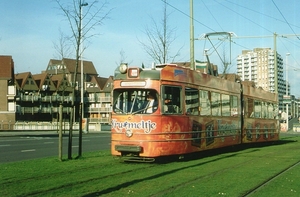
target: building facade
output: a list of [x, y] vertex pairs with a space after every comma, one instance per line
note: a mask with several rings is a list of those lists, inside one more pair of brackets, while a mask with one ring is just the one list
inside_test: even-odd
[[14, 63], [12, 57], [13, 56], [0, 56], [0, 109], [0, 130], [8, 129], [12, 129], [14, 123], [16, 119], [15, 112], [15, 98], [16, 90], [14, 84]]
[[[27, 72], [14, 74], [13, 67], [13, 61], [11, 57], [4, 57], [0, 56], [0, 69], [5, 69], [6, 72], [0, 72], [0, 97], [2, 101], [0, 107], [0, 130], [48, 130], [56, 130], [59, 119], [59, 106], [63, 105], [63, 114], [62, 114], [64, 125], [69, 125], [71, 111], [74, 110], [74, 116], [77, 126], [79, 126], [79, 104], [81, 100], [81, 92], [83, 86], [84, 103], [83, 118], [93, 125], [93, 129], [97, 130], [101, 129], [101, 124], [110, 124], [111, 120], [111, 103], [112, 77], [107, 78], [99, 77], [92, 62], [88, 61], [83, 61], [83, 73], [84, 77], [83, 84], [80, 83], [80, 66], [76, 76], [75, 71], [76, 61], [71, 59], [55, 60], [50, 60], [46, 70], [39, 74], [34, 74]], [[75, 108], [72, 107], [73, 95], [73, 89], [75, 89], [74, 98]], [[10, 125], [5, 124], [8, 121]], [[92, 88], [90, 84], [94, 84]]]
[[[267, 91], [275, 92], [275, 62], [274, 51], [269, 48], [255, 48], [253, 51], [249, 50], [243, 50], [241, 55], [238, 56], [237, 61], [237, 73], [241, 78], [242, 81], [253, 81], [257, 87], [260, 87]], [[282, 101], [282, 95], [285, 94], [285, 82], [283, 78], [283, 60], [279, 54], [277, 54], [277, 71], [278, 75], [277, 79], [278, 95]]]
[[[276, 91], [276, 84], [277, 86], [279, 105], [279, 111], [286, 111], [285, 106], [286, 106], [283, 102], [283, 95], [286, 95], [286, 88], [290, 96], [290, 86], [284, 79], [283, 59], [280, 54], [277, 53], [277, 60], [275, 60], [274, 50], [271, 50], [271, 48], [256, 48], [252, 50], [243, 50], [241, 54], [237, 57], [237, 73], [240, 77], [242, 81], [253, 81], [257, 87], [260, 87], [267, 91], [274, 92]], [[277, 61], [277, 79], [275, 76], [275, 61]], [[298, 110], [294, 110], [295, 115]], [[294, 108], [292, 106], [288, 106], [291, 108]]]

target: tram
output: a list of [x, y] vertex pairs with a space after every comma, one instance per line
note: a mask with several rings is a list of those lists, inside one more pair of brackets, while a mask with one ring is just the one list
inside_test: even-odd
[[185, 154], [199, 152], [204, 150], [213, 149], [245, 143], [252, 143], [274, 141], [279, 140], [278, 105], [278, 99], [277, 94], [265, 91], [260, 88], [256, 88], [244, 83], [227, 80], [220, 77], [211, 75], [174, 64], [154, 65], [150, 68], [130, 67], [126, 64], [122, 64], [115, 70], [113, 89], [111, 136], [111, 151], [112, 155], [121, 157], [127, 160], [153, 161], [157, 158], [165, 156], [184, 156]]

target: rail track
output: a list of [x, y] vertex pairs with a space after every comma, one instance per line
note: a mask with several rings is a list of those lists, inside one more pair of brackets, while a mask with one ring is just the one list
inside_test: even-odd
[[[260, 190], [278, 178], [297, 166], [299, 167], [300, 159], [299, 148], [299, 143], [290, 138], [271, 146], [255, 145], [250, 147], [226, 148], [212, 151], [180, 160], [172, 160], [160, 163], [132, 163], [122, 162], [118, 159], [112, 158], [109, 153], [103, 154], [101, 159], [89, 158], [85, 158], [84, 161], [71, 161], [65, 163], [76, 164], [77, 168], [66, 168], [63, 170], [52, 171], [52, 173], [35, 173], [24, 177], [2, 180], [2, 187], [9, 188], [16, 184], [24, 187], [35, 182], [41, 182], [41, 185], [49, 185], [47, 180], [52, 180], [59, 182], [50, 186], [37, 187], [25, 193], [19, 193], [13, 196], [52, 196], [64, 194], [75, 189], [76, 193], [69, 193], [73, 196], [82, 196], [89, 197], [106, 195], [111, 196], [122, 196], [126, 195], [141, 196], [187, 196], [188, 194], [199, 196], [225, 195], [230, 196], [248, 196], [259, 194]], [[250, 178], [250, 182], [241, 187], [239, 181], [247, 182]], [[233, 191], [234, 188], [228, 188], [228, 184], [240, 189]], [[217, 184], [216, 188], [208, 188]], [[84, 188], [86, 189], [77, 191], [78, 188]], [[90, 163], [87, 165], [83, 165], [84, 162]], [[223, 185], [218, 183], [224, 181]], [[184, 193], [186, 192], [196, 192], [194, 193]]]
[[300, 164], [300, 160], [290, 166], [281, 171], [272, 177], [271, 177], [258, 185], [252, 189], [247, 192], [247, 193], [243, 195], [243, 197], [247, 197], [252, 195], [253, 194], [254, 194], [264, 187], [265, 186], [278, 178], [286, 173], [293, 168]]

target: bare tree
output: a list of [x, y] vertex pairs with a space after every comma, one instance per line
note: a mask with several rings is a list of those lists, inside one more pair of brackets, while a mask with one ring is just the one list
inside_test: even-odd
[[[55, 0], [62, 11], [68, 22], [71, 30], [71, 35], [69, 38], [74, 45], [76, 58], [76, 62], [74, 74], [72, 84], [72, 106], [73, 110], [71, 111], [70, 120], [69, 142], [68, 153], [68, 158], [71, 159], [72, 151], [71, 153], [72, 145], [72, 134], [74, 117], [73, 112], [75, 108], [75, 84], [76, 84], [78, 68], [80, 59], [82, 59], [82, 54], [85, 49], [82, 45], [83, 41], [84, 41], [96, 35], [97, 34], [91, 34], [93, 29], [97, 26], [102, 25], [104, 20], [107, 18], [111, 10], [104, 12], [107, 5], [107, 2], [102, 3], [100, 7], [97, 6], [98, 1], [94, 1], [90, 4], [86, 3], [82, 0], [72, 0], [71, 4], [64, 4], [64, 0]], [[86, 11], [83, 14], [83, 7], [87, 7]], [[85, 21], [83, 25], [83, 20]]]
[[[66, 77], [65, 72], [65, 65], [63, 59], [66, 57], [70, 57], [72, 53], [71, 48], [70, 41], [67, 36], [66, 37], [60, 28], [59, 31], [59, 38], [58, 43], [54, 42], [53, 41], [54, 48], [56, 51], [56, 55], [58, 59], [61, 59], [61, 66], [55, 70], [57, 70], [60, 74], [62, 69], [63, 79]], [[59, 106], [59, 112], [57, 116], [59, 119], [59, 160], [62, 161], [62, 156], [63, 146], [62, 133], [63, 127], [62, 120], [64, 116], [63, 114], [64, 100], [66, 86], [64, 82], [63, 85], [62, 100]]]
[[59, 57], [57, 58], [63, 60], [63, 58], [68, 57], [70, 57], [72, 54], [71, 46], [70, 45], [69, 38], [65, 35], [64, 34], [60, 28], [59, 30], [59, 38], [58, 42], [53, 42], [53, 45], [56, 52], [56, 56]]
[[125, 53], [123, 49], [121, 49], [120, 53], [120, 57], [119, 62], [116, 62], [117, 66], [118, 66], [122, 63], [128, 63], [130, 65], [132, 61], [128, 62], [127, 62], [126, 58], [127, 60], [127, 55], [126, 57]]
[[152, 27], [146, 27], [145, 32], [146, 35], [148, 39], [149, 43], [143, 42], [139, 40], [140, 43], [144, 49], [147, 54], [156, 62], [161, 64], [164, 63], [171, 61], [169, 62], [174, 62], [175, 58], [179, 56], [180, 55], [180, 51], [182, 47], [178, 49], [176, 53], [173, 55], [170, 54], [171, 44], [175, 41], [176, 37], [176, 28], [170, 28], [168, 25], [169, 14], [167, 14], [167, 3], [168, 2], [164, 1], [163, 20], [158, 24], [151, 16], [151, 18], [153, 25]]
[[224, 45], [223, 48], [222, 58], [221, 60], [223, 69], [222, 73], [223, 75], [229, 73], [230, 68], [232, 67], [230, 63], [228, 61], [226, 57], [226, 53], [227, 55], [226, 50]]

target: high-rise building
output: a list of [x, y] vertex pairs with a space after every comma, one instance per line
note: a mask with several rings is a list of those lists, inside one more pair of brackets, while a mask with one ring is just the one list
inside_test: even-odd
[[[277, 90], [279, 102], [279, 111], [284, 109], [283, 101], [283, 97], [286, 93], [286, 83], [283, 76], [283, 60], [280, 54], [277, 53], [277, 60], [275, 60], [274, 51], [269, 48], [255, 48], [252, 50], [243, 50], [241, 55], [238, 56], [237, 61], [237, 73], [243, 81], [253, 81], [257, 87], [260, 87], [267, 91], [274, 92], [276, 91], [276, 84], [277, 86]], [[275, 61], [277, 61], [277, 77], [275, 77]], [[288, 85], [288, 91], [290, 96], [290, 88]]]

